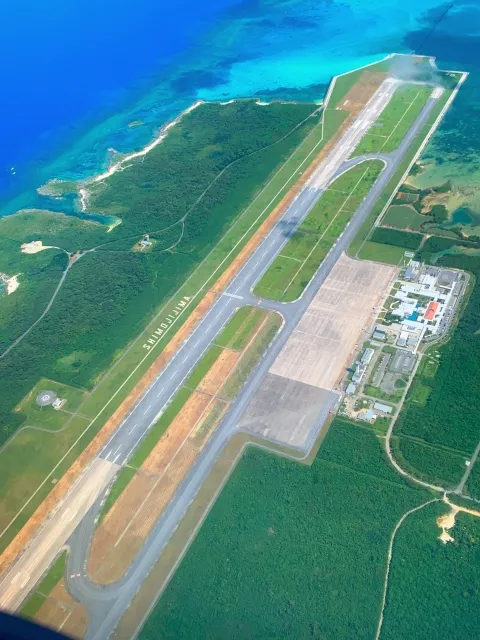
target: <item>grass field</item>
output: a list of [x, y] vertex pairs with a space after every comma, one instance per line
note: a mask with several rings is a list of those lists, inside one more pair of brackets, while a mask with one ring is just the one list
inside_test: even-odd
[[330, 249], [341, 234], [383, 168], [383, 163], [375, 160], [352, 168], [337, 179], [323, 194], [254, 288], [254, 293], [259, 296], [282, 301], [293, 301], [301, 295]]
[[311, 467], [253, 449], [246, 451], [172, 580], [140, 633], [140, 640], [152, 640], [159, 637], [222, 639], [228, 638], [287, 639], [327, 638], [331, 640], [374, 637], [381, 601], [389, 539], [396, 522], [406, 511], [428, 499], [429, 494], [405, 484], [384, 461], [381, 443], [373, 430], [335, 420]]
[[421, 225], [431, 220], [430, 216], [419, 214], [413, 207], [406, 205], [400, 205], [396, 204], [390, 206], [387, 211], [381, 222], [384, 225], [412, 231], [421, 231]]
[[64, 575], [66, 563], [66, 552], [63, 552], [56, 560], [42, 580], [38, 584], [36, 589], [24, 603], [18, 613], [22, 616], [28, 618], [33, 618], [45, 601], [47, 597], [56, 585]]
[[[71, 416], [79, 407], [86, 396], [87, 392], [80, 389], [59, 383], [55, 381], [42, 378], [17, 406], [15, 410], [24, 417], [24, 426], [37, 427], [54, 431], [61, 429], [67, 422]], [[41, 407], [36, 403], [37, 396], [43, 391], [53, 391], [59, 398], [68, 400], [60, 410], [56, 410], [51, 406]]]
[[400, 263], [404, 256], [405, 249], [398, 247], [367, 241], [363, 245], [358, 253], [358, 258], [387, 264], [397, 265]]
[[444, 545], [438, 538], [440, 531], [435, 519], [449, 512], [448, 506], [442, 503], [433, 503], [407, 517], [397, 533], [394, 546], [383, 625], [380, 640], [396, 640], [410, 638], [417, 640], [429, 640], [434, 637], [460, 640], [477, 637], [480, 624], [480, 596], [478, 588], [478, 568], [480, 564], [480, 518], [461, 512], [456, 517], [456, 525], [448, 531], [455, 541]]
[[385, 227], [375, 227], [367, 241], [363, 245], [358, 253], [359, 259], [371, 260], [383, 263], [394, 264], [399, 264], [404, 258], [405, 251], [415, 252], [420, 245], [424, 235]]
[[364, 136], [352, 155], [355, 156], [372, 153], [388, 153], [396, 149], [424, 107], [432, 91], [431, 86], [411, 85], [400, 85], [393, 95], [389, 103], [371, 130]]

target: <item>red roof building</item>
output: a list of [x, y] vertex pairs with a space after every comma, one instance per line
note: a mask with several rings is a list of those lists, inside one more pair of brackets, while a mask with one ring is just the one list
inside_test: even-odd
[[434, 301], [431, 301], [428, 306], [424, 316], [425, 320], [429, 321], [433, 320], [438, 310], [439, 306], [440, 306], [438, 302]]

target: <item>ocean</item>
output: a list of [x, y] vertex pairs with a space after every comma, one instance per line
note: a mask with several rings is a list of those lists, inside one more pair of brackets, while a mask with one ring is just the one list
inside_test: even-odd
[[98, 1], [21, 0], [0, 9], [0, 80], [2, 88], [2, 117], [0, 121], [0, 213], [7, 214], [27, 206], [60, 206], [36, 194], [36, 188], [52, 178], [81, 179], [105, 169], [114, 155], [143, 147], [155, 135], [158, 129], [197, 99], [222, 100], [256, 95], [268, 99], [322, 99], [331, 76], [376, 60], [391, 52], [416, 52], [438, 56], [439, 66], [469, 70], [471, 74], [430, 151], [443, 161], [438, 180], [450, 174], [472, 186], [479, 174], [479, 134], [471, 112], [480, 110], [480, 11], [476, 0], [459, 0], [445, 3], [434, 0], [176, 0], [172, 2], [109, 0]]

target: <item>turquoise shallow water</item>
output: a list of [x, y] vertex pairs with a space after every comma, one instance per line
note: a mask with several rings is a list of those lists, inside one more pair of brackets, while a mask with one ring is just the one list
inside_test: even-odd
[[[137, 0], [135, 17], [141, 24], [132, 23], [132, 15], [120, 15], [107, 32], [109, 55], [102, 74], [102, 59], [96, 60], [91, 50], [93, 42], [103, 43], [109, 15], [100, 15], [94, 24], [85, 21], [84, 28], [89, 30], [89, 40], [76, 45], [71, 62], [72, 69], [84, 69], [85, 78], [97, 80], [82, 82], [81, 76], [57, 75], [48, 95], [41, 96], [42, 82], [35, 86], [38, 101], [31, 108], [41, 108], [37, 92], [52, 109], [56, 97], [64, 100], [66, 112], [60, 110], [62, 124], [50, 123], [49, 136], [29, 137], [24, 158], [12, 175], [5, 158], [3, 193], [10, 196], [0, 211], [11, 212], [22, 206], [45, 206], [51, 203], [35, 195], [35, 187], [54, 177], [79, 179], [91, 175], [108, 165], [114, 150], [124, 152], [141, 147], [151, 139], [161, 126], [197, 99], [220, 100], [256, 95], [268, 98], [321, 99], [332, 76], [383, 57], [386, 53], [416, 51], [438, 56], [441, 64], [478, 72], [480, 23], [477, 3], [472, 0], [454, 2], [452, 6], [430, 0], [248, 0], [244, 2], [220, 0], [205, 5], [210, 10], [200, 15], [194, 5], [185, 0], [181, 15], [173, 16], [167, 26], [161, 14], [151, 16], [153, 24], [146, 27], [144, 10], [155, 11], [150, 0]], [[449, 119], [451, 129], [458, 130], [454, 120], [464, 116], [468, 100], [479, 108], [478, 81], [475, 77]], [[69, 27], [73, 15], [64, 9], [54, 26], [58, 34]], [[473, 157], [478, 149], [477, 132], [468, 143]], [[51, 71], [65, 52], [51, 53]], [[438, 153], [444, 153], [443, 147], [454, 142], [452, 135], [437, 146]], [[455, 141], [465, 145], [464, 135], [456, 130]], [[8, 129], [20, 126], [16, 120], [9, 120]], [[36, 16], [37, 21], [49, 19], [44, 12]], [[65, 121], [69, 127], [67, 136], [56, 135], [65, 130]], [[128, 127], [129, 122], [142, 121], [141, 126]], [[7, 145], [2, 148], [2, 156], [9, 157]]]

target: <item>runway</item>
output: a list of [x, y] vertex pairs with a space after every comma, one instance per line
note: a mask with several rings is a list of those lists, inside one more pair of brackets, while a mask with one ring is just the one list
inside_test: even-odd
[[[125, 464], [136, 446], [149, 430], [235, 310], [247, 303], [282, 312], [285, 322], [283, 328], [271, 345], [185, 479], [122, 580], [106, 587], [91, 583], [86, 576], [85, 566], [95, 518], [100, 506], [100, 498], [82, 521], [69, 541], [70, 550], [67, 573], [68, 588], [74, 597], [85, 606], [89, 616], [88, 639], [103, 640], [109, 636], [157, 559], [228, 439], [236, 432], [239, 419], [273, 363], [339, 257], [346, 249], [397, 169], [411, 143], [425, 125], [439, 97], [432, 96], [396, 151], [385, 155], [363, 156], [348, 161], [349, 156], [386, 106], [400, 82], [387, 78], [326, 159], [318, 168], [278, 222], [209, 311], [195, 330], [112, 436], [99, 455], [102, 460], [116, 466]], [[327, 255], [300, 299], [288, 304], [258, 299], [250, 292], [283, 247], [292, 231], [301, 223], [328, 185], [345, 170], [371, 158], [380, 158], [386, 166], [340, 237]], [[323, 414], [318, 417], [317, 433], [328, 414], [328, 409], [336, 404], [339, 395], [332, 392]], [[21, 557], [12, 570], [28, 577], [33, 573]], [[35, 584], [28, 579], [13, 599], [21, 601]], [[67, 498], [53, 517], [61, 518], [64, 510], [69, 508]], [[12, 577], [10, 571], [0, 585], [0, 593]], [[37, 545], [36, 539], [30, 546]], [[7, 602], [4, 607], [13, 606]]]

